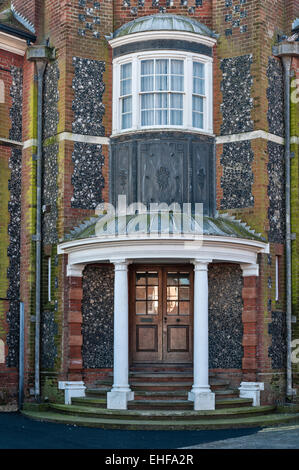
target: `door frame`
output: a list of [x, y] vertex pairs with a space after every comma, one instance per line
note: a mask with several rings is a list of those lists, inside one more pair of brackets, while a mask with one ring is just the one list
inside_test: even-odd
[[[194, 304], [194, 266], [190, 263], [178, 263], [174, 264], [162, 263], [133, 263], [129, 265], [128, 287], [129, 293], [129, 361], [130, 365], [154, 362], [158, 364], [171, 364], [176, 362], [176, 361], [171, 362], [163, 359], [163, 342], [165, 342], [165, 336], [167, 333], [164, 328], [164, 315], [167, 301], [165, 293], [167, 289], [165, 280], [166, 278], [166, 270], [169, 269], [190, 271], [190, 305], [189, 324], [190, 328], [189, 341], [189, 345], [191, 349], [190, 356], [191, 356], [190, 360], [178, 361], [176, 363], [188, 364], [193, 364], [193, 326]], [[134, 361], [133, 357], [135, 344], [134, 337], [135, 331], [134, 327], [135, 319], [135, 308], [134, 304], [135, 298], [135, 285], [134, 281], [135, 277], [133, 274], [137, 270], [156, 270], [160, 273], [161, 285], [159, 285], [159, 291], [161, 294], [161, 306], [162, 304], [161, 321], [160, 334], [158, 334], [158, 341], [162, 341], [162, 359], [157, 361]]]

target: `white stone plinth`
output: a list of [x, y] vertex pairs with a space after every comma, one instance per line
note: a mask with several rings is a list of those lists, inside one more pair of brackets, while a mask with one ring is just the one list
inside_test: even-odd
[[65, 391], [65, 404], [71, 404], [71, 401], [72, 397], [84, 397], [85, 395], [85, 390], [86, 388], [83, 381], [59, 381], [58, 384], [58, 388]]
[[133, 400], [134, 400], [134, 392], [130, 391], [113, 391], [113, 390], [107, 393], [107, 409], [126, 410], [127, 408], [127, 402]]
[[241, 382], [239, 389], [240, 393], [240, 398], [249, 398], [253, 399], [253, 406], [260, 406], [260, 392], [265, 389], [264, 388], [264, 383], [258, 382]]
[[215, 395], [214, 393], [210, 391], [204, 392], [192, 392], [192, 391], [188, 393], [188, 400], [194, 402], [194, 410], [200, 411], [200, 410], [204, 411], [205, 410], [215, 410]]

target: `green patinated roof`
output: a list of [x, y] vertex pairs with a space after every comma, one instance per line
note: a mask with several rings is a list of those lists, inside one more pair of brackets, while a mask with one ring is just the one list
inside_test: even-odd
[[156, 14], [154, 15], [141, 17], [125, 24], [115, 31], [112, 38], [115, 38], [141, 32], [152, 31], [183, 31], [211, 37], [218, 37], [208, 27], [196, 20], [191, 18], [180, 15], [164, 14]]
[[[146, 216], [145, 222], [146, 228], [142, 228], [140, 222], [140, 215], [112, 216], [108, 217], [103, 215], [91, 218], [72, 230], [65, 238], [64, 242], [76, 240], [99, 237], [110, 238], [116, 235], [128, 235], [137, 237], [151, 233], [153, 235], [162, 235], [168, 233], [172, 235], [181, 235], [182, 220], [180, 215], [170, 212], [165, 215], [162, 216], [166, 227], [166, 232], [163, 228], [163, 224], [161, 221], [161, 214]], [[223, 214], [213, 218], [204, 216], [202, 225], [197, 222], [193, 216], [187, 216], [187, 227], [190, 227], [190, 231], [184, 229], [184, 235], [199, 235], [222, 236], [254, 240], [262, 242], [267, 242], [261, 235], [257, 233], [244, 223], [227, 214]]]

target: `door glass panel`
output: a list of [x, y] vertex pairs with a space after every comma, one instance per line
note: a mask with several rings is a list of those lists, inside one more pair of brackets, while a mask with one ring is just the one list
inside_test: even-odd
[[190, 302], [180, 302], [179, 305], [179, 311], [180, 315], [189, 315], [190, 313]]
[[180, 287], [179, 292], [179, 300], [189, 300], [189, 287]]
[[136, 299], [139, 300], [146, 300], [146, 287], [142, 287], [138, 286], [136, 288]]
[[176, 301], [168, 301], [167, 304], [167, 314], [170, 315], [177, 315], [178, 313], [178, 302]]
[[158, 286], [158, 273], [156, 272], [149, 272], [148, 271], [147, 276], [148, 285], [153, 285]]
[[170, 300], [177, 300], [178, 298], [178, 287], [174, 286], [168, 286], [167, 289], [167, 299]]
[[147, 291], [147, 298], [150, 300], [158, 300], [158, 286], [148, 286]]
[[148, 314], [158, 314], [158, 301], [148, 301], [147, 304], [148, 310]]
[[136, 301], [136, 313], [137, 315], [144, 314], [142, 315], [146, 314], [146, 302], [140, 301]]
[[190, 273], [180, 273], [180, 285], [190, 285]]
[[136, 284], [139, 285], [146, 285], [146, 273], [144, 272], [136, 272]]
[[178, 285], [178, 273], [174, 273], [170, 272], [167, 275], [167, 283], [168, 287], [170, 285]]

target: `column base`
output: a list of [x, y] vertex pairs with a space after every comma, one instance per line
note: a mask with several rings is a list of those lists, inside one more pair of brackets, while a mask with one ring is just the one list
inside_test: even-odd
[[86, 388], [83, 381], [59, 381], [58, 384], [58, 388], [65, 391], [65, 404], [71, 404], [71, 401], [72, 397], [85, 397], [85, 390]]
[[207, 410], [215, 410], [215, 395], [213, 392], [206, 390], [208, 391], [192, 391], [188, 393], [188, 400], [194, 402], [194, 410], [202, 411]]
[[250, 398], [254, 401], [253, 402], [252, 406], [260, 406], [260, 392], [264, 390], [264, 383], [258, 382], [241, 382], [239, 389], [240, 393], [240, 398]]
[[133, 400], [134, 400], [134, 392], [130, 391], [111, 390], [111, 391], [107, 393], [107, 409], [126, 410], [127, 408], [127, 402]]

